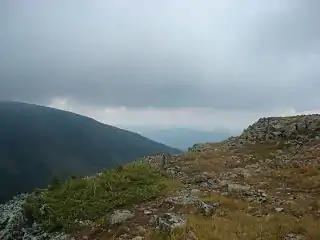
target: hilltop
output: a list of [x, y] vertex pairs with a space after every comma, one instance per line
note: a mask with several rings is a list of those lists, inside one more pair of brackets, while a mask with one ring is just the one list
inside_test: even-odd
[[[240, 136], [232, 137], [225, 141], [217, 143], [195, 144], [186, 153], [168, 156], [165, 169], [159, 168], [159, 158], [155, 156], [147, 156], [141, 161], [114, 170], [101, 173], [86, 180], [71, 179], [54, 187], [37, 192], [27, 198], [27, 204], [24, 204], [24, 216], [29, 219], [37, 219], [38, 223], [47, 228], [53, 225], [69, 234], [54, 238], [52, 234], [50, 239], [103, 239], [141, 240], [145, 239], [230, 240], [295, 240], [320, 239], [320, 115], [305, 115], [305, 116], [262, 118], [244, 130]], [[67, 199], [69, 211], [51, 211], [63, 206], [59, 199]], [[5, 209], [18, 205], [11, 203]], [[74, 195], [75, 190], [83, 194]], [[94, 188], [98, 193], [92, 195]], [[111, 208], [106, 202], [112, 202]], [[21, 214], [21, 209], [15, 211]]]
[[10, 199], [14, 195], [21, 192], [28, 192], [37, 187], [45, 187], [53, 178], [64, 179], [69, 176], [84, 176], [96, 173], [102, 169], [114, 167], [126, 163], [143, 156], [161, 152], [170, 153], [179, 153], [180, 151], [146, 138], [138, 134], [98, 122], [90, 118], [69, 112], [47, 107], [17, 102], [0, 102], [0, 189], [0, 202]]

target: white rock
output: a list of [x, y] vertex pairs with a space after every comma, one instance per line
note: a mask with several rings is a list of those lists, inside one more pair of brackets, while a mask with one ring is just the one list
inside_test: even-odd
[[275, 211], [277, 212], [281, 212], [285, 209], [283, 208], [282, 208], [278, 207], [280, 208], [275, 208]]
[[144, 210], [144, 215], [151, 215], [152, 213], [152, 211], [148, 210]]
[[111, 216], [109, 218], [109, 223], [112, 224], [120, 223], [125, 221], [133, 217], [134, 217], [134, 215], [131, 211], [127, 210], [115, 210]]

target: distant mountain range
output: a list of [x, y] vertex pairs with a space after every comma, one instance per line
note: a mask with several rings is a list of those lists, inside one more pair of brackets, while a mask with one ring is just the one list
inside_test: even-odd
[[37, 187], [45, 187], [55, 176], [62, 179], [72, 175], [82, 176], [95, 173], [105, 168], [114, 167], [146, 155], [162, 152], [175, 154], [181, 151], [161, 144], [135, 133], [98, 122], [90, 118], [73, 113], [42, 106], [17, 102], [0, 102], [0, 203], [20, 192], [30, 191]]
[[226, 139], [233, 134], [229, 131], [224, 129], [211, 131], [204, 131], [186, 128], [170, 128], [166, 129], [160, 129], [156, 130], [152, 129], [139, 131], [142, 135], [153, 140], [184, 151], [186, 150], [194, 144], [197, 143], [214, 142], [218, 142]]

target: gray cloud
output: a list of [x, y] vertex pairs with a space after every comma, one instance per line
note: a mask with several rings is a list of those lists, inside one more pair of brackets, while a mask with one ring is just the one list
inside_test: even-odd
[[208, 107], [226, 109], [258, 109], [280, 107], [293, 107], [304, 110], [318, 107], [320, 83], [320, 29], [318, 25], [320, 17], [317, 11], [320, 7], [319, 1], [313, 0], [253, 1], [213, 1], [205, 0], [196, 2], [191, 0], [161, 1], [99, 1], [69, 0], [44, 1], [37, 0], [30, 2], [3, 0], [0, 4], [0, 98], [42, 102], [46, 102], [55, 97], [69, 97], [80, 103], [107, 106], [148, 107]]

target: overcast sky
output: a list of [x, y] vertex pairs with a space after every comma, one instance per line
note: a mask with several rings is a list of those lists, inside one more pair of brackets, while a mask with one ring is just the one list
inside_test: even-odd
[[287, 115], [320, 111], [320, 1], [316, 0], [164, 0], [50, 0], [0, 0], [0, 100], [17, 100], [47, 105], [73, 111], [90, 116], [109, 124], [132, 128], [146, 126], [174, 126], [213, 129], [217, 128], [242, 129], [260, 117], [272, 115]]

